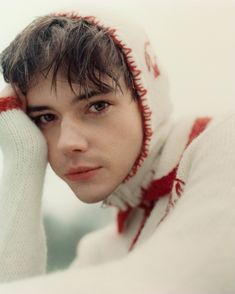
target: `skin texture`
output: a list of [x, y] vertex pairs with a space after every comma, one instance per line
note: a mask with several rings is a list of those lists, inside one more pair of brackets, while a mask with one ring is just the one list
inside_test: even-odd
[[[133, 100], [131, 91], [125, 85], [123, 80], [120, 81], [121, 90], [112, 91], [108, 93], [92, 93], [90, 98], [86, 99], [74, 98], [83, 93], [79, 93], [79, 85], [73, 84], [74, 93], [63, 77], [58, 77], [56, 91], [51, 86], [51, 78], [40, 77], [38, 81], [27, 93], [27, 114], [34, 120], [45, 136], [48, 146], [48, 159], [52, 168], [58, 176], [64, 180], [70, 187], [78, 198], [84, 202], [89, 203], [93, 203], [104, 200], [125, 179], [139, 155], [143, 141], [143, 132], [142, 119], [139, 106], [138, 101]], [[82, 168], [88, 169], [95, 168], [95, 171], [84, 171], [79, 174], [79, 178], [74, 180], [69, 179], [65, 176], [72, 169]], [[33, 111], [34, 106], [43, 106], [49, 109]]]

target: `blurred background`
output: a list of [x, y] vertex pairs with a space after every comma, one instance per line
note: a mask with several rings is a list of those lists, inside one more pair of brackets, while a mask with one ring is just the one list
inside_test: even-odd
[[[133, 17], [144, 25], [154, 45], [157, 56], [164, 68], [169, 78], [171, 90], [171, 95], [175, 110], [175, 116], [194, 114], [210, 115], [223, 113], [235, 109], [235, 0], [121, 0], [117, 1], [111, 0], [22, 0], [11, 0], [5, 1], [1, 0], [0, 7], [0, 52], [4, 49], [15, 36], [30, 22], [36, 17], [43, 14], [63, 10], [78, 10], [87, 7], [100, 10], [111, 9], [114, 13]], [[101, 204], [87, 205], [80, 202], [63, 182], [48, 168], [45, 182], [43, 204], [44, 219], [48, 238], [48, 271], [66, 267], [74, 259], [76, 245], [80, 238], [85, 234], [107, 224], [113, 215], [113, 211], [103, 208]], [[0, 173], [2, 169], [2, 156], [0, 152]], [[2, 76], [0, 77], [0, 88], [3, 84]]]

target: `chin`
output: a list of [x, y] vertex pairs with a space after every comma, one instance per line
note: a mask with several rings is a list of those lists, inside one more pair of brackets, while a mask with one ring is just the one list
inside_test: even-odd
[[72, 184], [67, 182], [67, 183], [77, 198], [81, 201], [85, 203], [90, 204], [101, 202], [103, 201], [112, 194], [114, 190], [120, 185], [119, 181], [117, 182], [110, 182], [109, 185], [98, 183], [100, 184], [95, 183], [97, 184], [88, 183], [85, 185], [80, 184], [80, 185], [75, 184], [75, 185]]
[[80, 193], [77, 191], [75, 191], [72, 189], [76, 197], [81, 201], [88, 204], [92, 204], [104, 201], [110, 194], [111, 193], [98, 193], [100, 194], [94, 193], [95, 194], [91, 193], [87, 194]]
[[78, 199], [84, 203], [89, 204], [93, 204], [98, 203], [103, 201], [106, 197], [103, 198], [99, 197], [95, 197], [93, 198], [89, 196], [90, 197], [81, 197], [81, 195], [79, 195], [75, 194], [75, 195]]

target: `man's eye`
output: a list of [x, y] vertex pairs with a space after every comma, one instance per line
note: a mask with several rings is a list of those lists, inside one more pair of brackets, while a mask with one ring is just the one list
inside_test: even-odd
[[54, 120], [55, 116], [52, 114], [45, 114], [43, 115], [42, 115], [35, 117], [30, 118], [38, 125], [44, 125]]
[[89, 107], [89, 111], [93, 113], [98, 113], [103, 111], [107, 109], [110, 105], [111, 104], [105, 101], [97, 101], [99, 102], [92, 103]]

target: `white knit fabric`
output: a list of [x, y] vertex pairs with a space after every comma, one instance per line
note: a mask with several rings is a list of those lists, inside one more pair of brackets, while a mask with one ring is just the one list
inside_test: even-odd
[[[234, 233], [235, 221], [234, 209], [235, 205], [235, 158], [234, 154], [235, 138], [234, 132], [235, 126], [235, 114], [212, 122], [211, 126], [198, 138], [191, 144], [184, 154], [179, 167], [178, 176], [185, 180], [184, 192], [166, 219], [157, 227], [159, 212], [166, 204], [163, 199], [156, 206], [150, 216], [137, 246], [131, 253], [127, 254], [128, 237], [133, 234], [131, 229], [123, 235], [119, 237], [112, 226], [86, 237], [81, 243], [78, 262], [69, 270], [15, 283], [0, 286], [0, 294], [33, 293], [56, 293], [60, 294], [97, 293], [103, 294], [134, 293], [140, 294], [151, 293], [219, 293], [234, 293], [235, 289], [234, 277], [235, 271], [235, 237]], [[171, 142], [171, 146], [166, 144], [167, 152], [163, 149], [165, 163], [174, 157], [174, 149], [175, 145], [172, 139], [183, 128], [180, 122], [174, 128], [167, 142]], [[185, 129], [189, 129], [187, 124]]]
[[[129, 252], [130, 246], [140, 227], [144, 211], [136, 207], [128, 222], [127, 228], [122, 234], [118, 234], [115, 225], [111, 226], [89, 235], [82, 240], [78, 248], [78, 257], [68, 270], [43, 276], [1, 285], [0, 294], [32, 293], [83, 294], [118, 294], [122, 293], [153, 294], [179, 293], [184, 294], [204, 293], [209, 294], [235, 294], [235, 236], [234, 232], [235, 220], [235, 114], [212, 120], [207, 129], [185, 149], [195, 118], [190, 118], [174, 121], [169, 117], [171, 107], [165, 91], [165, 79], [153, 79], [152, 72], [147, 70], [144, 63], [143, 36], [138, 28], [122, 23], [117, 30], [117, 35], [121, 38], [132, 48], [133, 58], [142, 71], [141, 82], [149, 90], [145, 101], [152, 111], [151, 127], [153, 134], [148, 156], [135, 176], [121, 186], [108, 198], [108, 202], [124, 210], [127, 204], [134, 207], [139, 203], [141, 187], [146, 188], [153, 179], [158, 179], [167, 174], [179, 163], [177, 178], [183, 182], [181, 197], [176, 193], [176, 185], [173, 189], [172, 199], [174, 204], [165, 218], [167, 208], [169, 204], [170, 195], [166, 195], [156, 203], [145, 225], [133, 250]], [[31, 144], [22, 145], [30, 139], [30, 143], [40, 146], [34, 141], [40, 134], [28, 135], [37, 128], [24, 129], [29, 127], [28, 120], [24, 121], [20, 111], [7, 111], [0, 114], [0, 132], [4, 134], [3, 147], [5, 162], [3, 179], [0, 189], [0, 216], [1, 220], [0, 245], [0, 277], [2, 281], [11, 280], [42, 273], [45, 269], [45, 246], [41, 228], [40, 206], [43, 176], [45, 167], [45, 148], [40, 147], [32, 150]], [[21, 142], [11, 143], [12, 138]], [[14, 156], [10, 157], [15, 150]], [[18, 121], [24, 124], [19, 125]]]
[[2, 149], [4, 161], [3, 173], [0, 184], [0, 222], [1, 226], [0, 233], [0, 282], [8, 281], [34, 275], [40, 274], [45, 272], [46, 260], [46, 250], [44, 232], [42, 225], [41, 214], [41, 202], [42, 188], [46, 164], [46, 147], [44, 139], [36, 127], [22, 111], [14, 109], [0, 113], [0, 145]]

